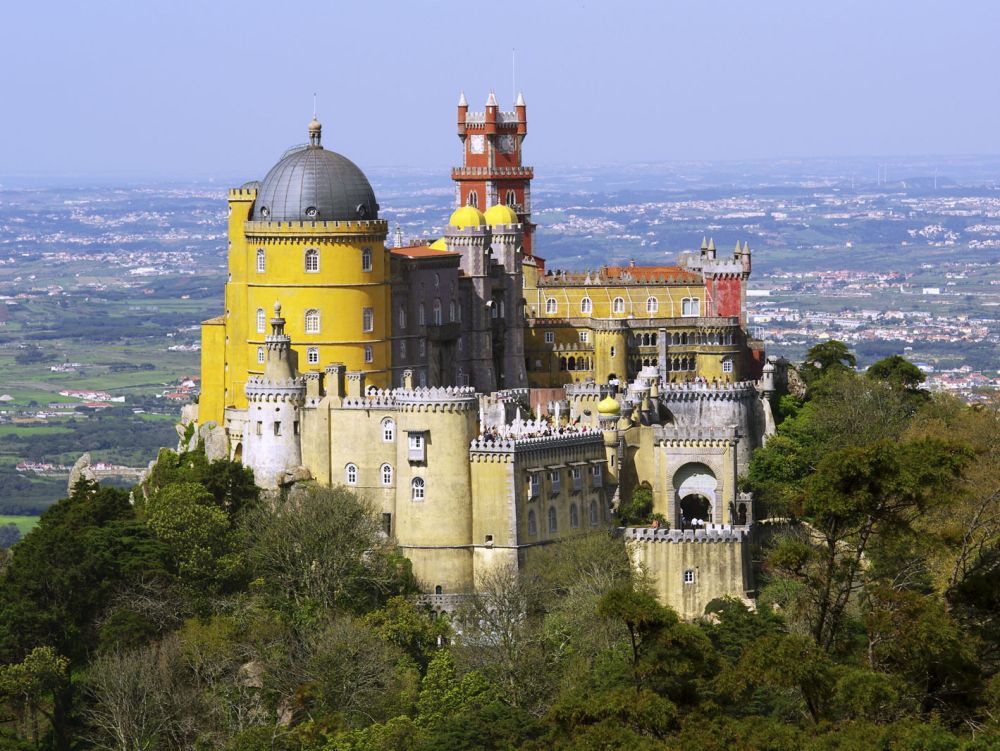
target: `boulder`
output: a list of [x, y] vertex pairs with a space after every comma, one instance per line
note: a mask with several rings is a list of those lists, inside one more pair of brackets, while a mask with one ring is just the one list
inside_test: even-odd
[[209, 462], [225, 459], [229, 457], [229, 449], [228, 440], [224, 429], [219, 426], [215, 421], [210, 421], [203, 425], [199, 426], [197, 433], [196, 444], [199, 439], [203, 444], [206, 457]]
[[90, 481], [96, 481], [96, 475], [91, 467], [92, 460], [89, 452], [85, 452], [77, 460], [70, 471], [67, 489], [67, 494], [71, 494], [75, 485], [79, 480], [84, 479]]

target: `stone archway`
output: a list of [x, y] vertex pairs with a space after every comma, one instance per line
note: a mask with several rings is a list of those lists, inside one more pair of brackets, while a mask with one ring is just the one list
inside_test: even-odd
[[234, 448], [233, 457], [233, 461], [242, 463], [243, 453], [243, 446], [242, 442], [238, 442]]
[[676, 493], [675, 500], [679, 525], [697, 519], [707, 522], [720, 521], [714, 518], [717, 502], [718, 480], [711, 468], [699, 461], [683, 465], [674, 475], [673, 484]]

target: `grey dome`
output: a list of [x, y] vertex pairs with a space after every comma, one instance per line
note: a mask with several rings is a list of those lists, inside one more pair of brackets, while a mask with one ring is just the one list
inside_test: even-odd
[[252, 219], [260, 221], [339, 221], [377, 218], [379, 207], [370, 183], [360, 169], [346, 157], [319, 146], [317, 133], [316, 142], [310, 145], [291, 150], [271, 169], [260, 184], [253, 209]]

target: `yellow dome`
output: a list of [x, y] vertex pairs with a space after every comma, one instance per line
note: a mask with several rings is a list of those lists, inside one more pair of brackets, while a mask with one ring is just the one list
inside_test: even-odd
[[472, 226], [473, 227], [482, 226], [486, 224], [486, 219], [482, 212], [471, 206], [464, 206], [454, 211], [449, 220], [449, 226], [461, 229]]
[[598, 411], [600, 415], [609, 416], [616, 416], [620, 414], [620, 406], [616, 399], [610, 394], [598, 403]]
[[517, 215], [509, 206], [501, 204], [497, 204], [488, 208], [484, 215], [486, 221], [490, 226], [503, 225], [518, 224], [519, 222]]
[[448, 249], [444, 238], [439, 238], [439, 239], [430, 244], [429, 246], [431, 249], [444, 251]]

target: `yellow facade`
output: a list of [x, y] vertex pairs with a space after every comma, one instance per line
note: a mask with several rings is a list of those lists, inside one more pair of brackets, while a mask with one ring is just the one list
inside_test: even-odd
[[223, 371], [222, 399], [202, 385], [206, 397], [201, 419], [223, 423], [223, 407], [246, 408], [244, 389], [247, 378], [264, 372], [261, 354], [270, 328], [268, 323], [274, 303], [281, 303], [299, 372], [318, 371], [325, 363], [342, 362], [351, 371], [365, 372], [369, 383], [380, 387], [389, 385], [391, 354], [389, 342], [391, 333], [388, 254], [385, 248], [387, 222], [379, 220], [292, 222], [250, 221], [250, 213], [257, 191], [245, 188], [229, 191], [229, 277], [225, 291], [226, 307], [222, 348], [212, 323], [203, 324], [202, 372]]

